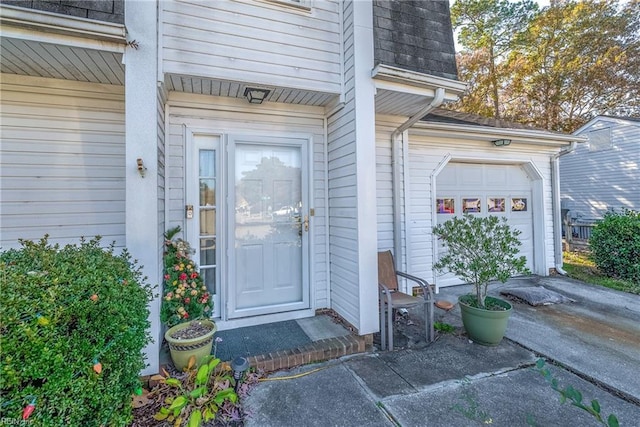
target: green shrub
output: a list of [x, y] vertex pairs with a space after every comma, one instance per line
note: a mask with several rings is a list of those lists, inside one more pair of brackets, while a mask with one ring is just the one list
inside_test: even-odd
[[630, 281], [634, 283], [640, 283], [640, 213], [628, 209], [621, 212], [610, 211], [606, 213], [603, 219], [594, 228], [589, 242], [594, 262], [600, 271], [607, 276]]
[[0, 363], [0, 419], [21, 419], [23, 408], [35, 399], [35, 409], [28, 421], [39, 426], [125, 426], [131, 422], [132, 392], [139, 387], [138, 373], [145, 367], [142, 349], [150, 340], [147, 304], [152, 296], [152, 289], [146, 284], [139, 267], [125, 250], [116, 256], [113, 245], [103, 250], [99, 245], [100, 238], [62, 247], [49, 245], [46, 235], [40, 242], [21, 241], [22, 248], [0, 252], [1, 308], [0, 329], [1, 348]]

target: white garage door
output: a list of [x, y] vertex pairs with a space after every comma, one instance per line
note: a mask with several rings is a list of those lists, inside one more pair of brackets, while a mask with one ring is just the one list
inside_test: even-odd
[[[465, 213], [481, 217], [493, 215], [507, 218], [508, 222], [512, 227], [521, 231], [520, 238], [522, 245], [520, 254], [527, 258], [527, 267], [533, 271], [534, 248], [531, 180], [521, 166], [515, 165], [474, 164], [452, 162], [447, 165], [437, 178], [436, 185], [437, 192], [436, 201], [437, 223], [442, 223], [454, 216], [461, 216]], [[451, 274], [436, 275], [437, 286], [448, 286], [463, 283]], [[437, 252], [442, 253], [443, 247], [439, 243]]]

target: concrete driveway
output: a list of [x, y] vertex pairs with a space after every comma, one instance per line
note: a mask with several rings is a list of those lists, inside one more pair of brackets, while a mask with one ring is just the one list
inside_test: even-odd
[[[534, 368], [535, 362], [542, 355], [562, 388], [569, 385], [580, 391], [588, 404], [594, 399], [599, 401], [604, 416], [614, 413], [622, 426], [640, 426], [640, 297], [588, 285], [561, 277], [514, 279], [503, 285], [495, 286], [490, 293], [497, 295], [502, 288], [544, 285], [571, 298], [576, 302], [552, 306], [533, 307], [516, 302], [505, 340], [497, 347], [485, 347], [472, 343], [462, 334], [441, 334], [436, 342], [391, 352], [376, 352], [275, 374], [256, 388], [245, 402], [252, 415], [247, 426], [471, 426], [489, 424], [503, 426], [594, 426], [599, 424], [585, 411], [559, 402], [559, 396]], [[438, 297], [452, 301], [470, 290], [469, 285], [442, 289]], [[438, 312], [439, 320], [460, 326], [459, 308], [448, 313]]]

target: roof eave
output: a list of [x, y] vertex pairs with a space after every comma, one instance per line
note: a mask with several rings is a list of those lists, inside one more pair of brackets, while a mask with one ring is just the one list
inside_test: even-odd
[[575, 135], [570, 135], [560, 134], [536, 130], [505, 128], [499, 128], [484, 126], [439, 123], [422, 121], [415, 124], [409, 131], [422, 135], [435, 136], [446, 138], [464, 138], [488, 141], [499, 139], [510, 139], [515, 143], [522, 143], [538, 145], [562, 147], [573, 142], [582, 143], [587, 141], [587, 138]]
[[8, 26], [22, 28], [33, 31], [37, 31], [64, 36], [69, 36], [96, 40], [110, 42], [122, 45], [126, 45], [126, 30], [124, 25], [108, 22], [84, 18], [65, 15], [3, 4], [0, 8], [0, 23], [6, 30]]
[[467, 89], [467, 83], [456, 80], [408, 70], [383, 64], [379, 64], [374, 67], [371, 75], [374, 80], [381, 80], [404, 84], [410, 86], [421, 88], [443, 88], [447, 92], [459, 96]]

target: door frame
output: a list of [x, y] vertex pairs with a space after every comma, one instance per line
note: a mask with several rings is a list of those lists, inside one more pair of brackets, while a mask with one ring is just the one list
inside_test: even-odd
[[[311, 293], [311, 280], [312, 263], [311, 254], [313, 225], [309, 214], [312, 197], [311, 178], [311, 169], [312, 163], [310, 159], [313, 141], [310, 136], [291, 133], [276, 134], [269, 132], [263, 133], [232, 133], [226, 134], [226, 155], [227, 165], [224, 172], [227, 177], [224, 197], [226, 205], [226, 215], [228, 219], [225, 225], [226, 237], [225, 241], [229, 244], [225, 247], [226, 259], [225, 312], [224, 319], [235, 320], [260, 316], [286, 314], [290, 312], [312, 309]], [[301, 195], [302, 201], [301, 218], [309, 217], [309, 230], [302, 233], [301, 245], [302, 265], [302, 301], [272, 306], [267, 306], [242, 310], [236, 310], [236, 297], [234, 289], [236, 277], [235, 264], [235, 250], [231, 247], [235, 241], [235, 158], [236, 146], [239, 143], [268, 146], [299, 147], [301, 159]]]
[[[225, 250], [227, 246], [225, 228], [227, 224], [224, 193], [227, 179], [225, 155], [225, 137], [223, 133], [197, 129], [190, 129], [185, 126], [185, 153], [183, 165], [184, 169], [184, 186], [185, 190], [184, 201], [185, 210], [187, 205], [192, 204], [196, 207], [199, 200], [198, 167], [196, 162], [195, 151], [200, 148], [196, 146], [196, 140], [198, 136], [219, 138], [219, 142], [216, 152], [216, 175], [218, 193], [216, 203], [217, 207], [216, 212], [216, 283], [218, 292], [214, 298], [214, 307], [211, 318], [225, 318], [225, 301], [227, 277]], [[199, 212], [195, 212], [192, 220], [186, 219], [186, 213], [183, 213], [184, 229], [185, 238], [195, 252], [192, 257], [200, 268], [199, 223]]]
[[[315, 300], [310, 297], [314, 294], [313, 271], [314, 217], [309, 215], [308, 250], [303, 253], [307, 261], [307, 271], [302, 273], [307, 285], [303, 294], [308, 301], [308, 308], [299, 310], [232, 319], [228, 317], [229, 272], [235, 261], [229, 247], [228, 240], [231, 227], [227, 216], [230, 208], [228, 190], [229, 186], [228, 171], [229, 161], [234, 160], [229, 153], [230, 137], [239, 137], [262, 138], [266, 135], [272, 138], [297, 139], [305, 140], [302, 161], [307, 173], [303, 173], [307, 183], [302, 183], [308, 196], [307, 205], [304, 211], [308, 216], [313, 198], [313, 153], [314, 139], [312, 134], [291, 132], [287, 133], [270, 131], [233, 133], [208, 127], [193, 127], [183, 124], [184, 145], [183, 174], [178, 176], [183, 178], [184, 195], [182, 208], [189, 203], [188, 195], [191, 187], [195, 185], [197, 194], [197, 182], [193, 180], [195, 166], [192, 162], [195, 138], [200, 135], [220, 138], [219, 156], [217, 155], [219, 183], [218, 189], [221, 202], [219, 202], [218, 221], [220, 232], [217, 236], [217, 244], [221, 248], [218, 252], [220, 271], [218, 272], [220, 301], [213, 315], [219, 330], [223, 330], [285, 320], [305, 318], [315, 315], [314, 306]], [[191, 232], [197, 232], [194, 222], [186, 219], [183, 212], [183, 234], [199, 253], [196, 243], [190, 241]]]

